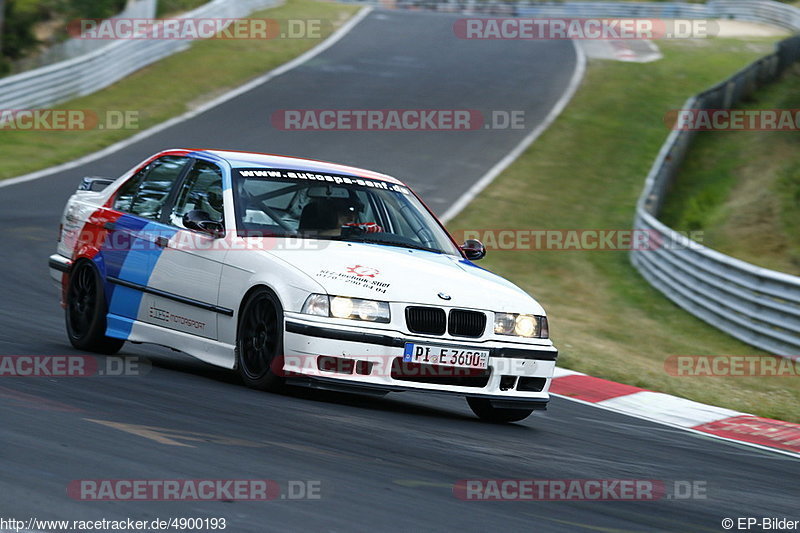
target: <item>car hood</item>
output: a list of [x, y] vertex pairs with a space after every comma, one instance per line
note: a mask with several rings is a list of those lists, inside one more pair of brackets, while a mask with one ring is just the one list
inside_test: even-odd
[[[544, 314], [542, 307], [530, 296], [512, 283], [459, 257], [418, 250], [374, 244], [332, 241], [306, 241], [306, 243], [319, 243], [321, 250], [283, 250], [270, 252], [309, 276], [325, 288], [328, 294], [388, 301], [459, 307], [505, 312]], [[449, 296], [449, 300], [440, 297], [439, 293]]]

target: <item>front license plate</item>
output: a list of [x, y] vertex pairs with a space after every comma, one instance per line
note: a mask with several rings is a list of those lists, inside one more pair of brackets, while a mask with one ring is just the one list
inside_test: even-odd
[[480, 369], [484, 369], [488, 368], [489, 351], [467, 348], [449, 347], [434, 345], [411, 343], [406, 343], [405, 345], [403, 361], [426, 364]]

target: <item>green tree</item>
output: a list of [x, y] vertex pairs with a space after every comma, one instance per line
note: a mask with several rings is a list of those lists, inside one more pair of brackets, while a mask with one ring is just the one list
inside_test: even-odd
[[26, 51], [39, 44], [33, 32], [33, 26], [38, 20], [38, 14], [36, 9], [31, 9], [27, 6], [21, 6], [17, 0], [5, 0], [1, 46], [2, 56], [8, 59], [17, 59], [23, 56]]
[[115, 15], [124, 9], [127, 0], [70, 0], [67, 2], [68, 14], [71, 17], [96, 18], [101, 19], [108, 18]]
[[1, 52], [2, 48], [3, 24], [5, 12], [5, 0], [0, 0], [0, 50]]

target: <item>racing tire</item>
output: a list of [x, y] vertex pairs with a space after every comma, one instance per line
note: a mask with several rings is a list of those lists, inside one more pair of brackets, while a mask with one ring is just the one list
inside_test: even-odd
[[112, 355], [118, 352], [126, 342], [122, 339], [112, 338], [105, 335], [107, 324], [107, 305], [102, 281], [93, 264], [87, 261], [82, 261], [77, 263], [70, 274], [67, 287], [65, 301], [65, 319], [67, 332], [71, 345], [79, 350], [108, 355]]
[[280, 301], [273, 292], [265, 288], [260, 288], [250, 295], [241, 309], [237, 335], [236, 349], [238, 374], [247, 386], [255, 389], [276, 392], [282, 390], [284, 383], [283, 374], [283, 310]]
[[533, 411], [533, 409], [523, 408], [501, 408], [493, 407], [488, 399], [482, 398], [468, 397], [467, 401], [474, 414], [478, 416], [481, 420], [492, 423], [507, 423], [520, 421], [528, 417]]

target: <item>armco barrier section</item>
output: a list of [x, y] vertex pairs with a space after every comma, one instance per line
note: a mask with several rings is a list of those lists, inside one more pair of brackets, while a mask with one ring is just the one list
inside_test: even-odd
[[[800, 277], [762, 268], [714, 251], [675, 232], [657, 219], [667, 191], [675, 177], [694, 135], [693, 131], [675, 130], [670, 133], [647, 177], [644, 189], [637, 204], [634, 229], [647, 230], [666, 245], [654, 250], [640, 250], [631, 252], [632, 263], [651, 284], [680, 306], [714, 326], [745, 342], [778, 355], [795, 358], [800, 354]], [[790, 65], [800, 60], [800, 35], [779, 42], [774, 53], [760, 59], [724, 81], [686, 101], [684, 109], [728, 109], [761, 86], [774, 80]], [[748, 17], [759, 11], [748, 11]], [[780, 8], [799, 10], [784, 5]]]
[[[631, 251], [631, 262], [650, 283], [683, 308], [716, 327], [745, 342], [776, 354], [796, 358], [800, 352], [800, 278], [755, 266], [712, 250], [674, 231], [657, 220], [665, 194], [683, 160], [694, 133], [676, 130], [671, 132], [661, 149], [646, 179], [644, 189], [637, 203], [634, 228], [651, 232], [663, 244], [654, 250]], [[734, 19], [772, 24], [795, 32], [800, 31], [800, 9], [770, 0], [713, 0], [705, 4], [674, 2], [602, 2], [536, 3], [524, 1], [510, 3], [472, 0], [370, 0], [363, 2], [358, 3], [380, 6], [502, 16], [671, 18], [688, 19]], [[97, 51], [78, 58], [0, 80], [0, 110], [41, 107], [98, 90], [147, 65], [187, 47], [187, 41], [132, 40], [115, 42]], [[774, 52], [686, 102], [683, 109], [730, 108], [760, 86], [777, 78], [786, 68], [800, 59], [800, 36], [796, 35], [779, 42]], [[242, 17], [256, 10], [276, 4], [280, 0], [215, 0], [183, 17]]]
[[[85, 55], [110, 44], [108, 40], [97, 40], [72, 37], [63, 42], [50, 46], [40, 54], [17, 61], [15, 66], [23, 66], [22, 72], [31, 70]], [[110, 18], [110, 20], [131, 18], [138, 19], [151, 19], [156, 16], [158, 0], [128, 0], [126, 7], [123, 11]]]
[[[631, 251], [631, 261], [647, 281], [683, 308], [714, 326], [747, 343], [779, 355], [796, 358], [800, 355], [800, 278], [755, 266], [714, 251], [674, 231], [657, 220], [666, 192], [683, 160], [694, 133], [675, 130], [668, 136], [648, 176], [636, 208], [634, 229], [649, 231], [654, 241], [662, 243], [655, 249]], [[794, 32], [800, 31], [800, 9], [773, 0], [712, 0], [704, 4], [677, 2], [509, 2], [466, 0], [396, 0], [391, 7], [492, 16], [592, 18], [733, 19], [771, 24]], [[796, 35], [778, 43], [774, 52], [686, 102], [683, 109], [712, 108], [730, 108], [760, 86], [777, 78], [786, 68], [800, 59], [800, 36]], [[372, 1], [376, 5], [389, 6], [389, 0]]]
[[350, 0], [356, 3], [374, 5], [380, 7], [389, 7], [499, 16], [599, 18], [605, 17], [652, 18], [677, 19], [736, 19], [771, 24], [793, 31], [800, 27], [800, 10], [773, 0], [712, 0], [706, 3], [667, 2], [537, 2], [526, 0], [507, 2], [487, 0]]
[[[88, 54], [26, 72], [0, 79], [0, 109], [27, 109], [44, 107], [76, 97], [87, 95], [106, 87], [134, 72], [163, 58], [188, 48], [190, 41], [180, 40], [133, 39], [129, 40], [117, 40]], [[244, 17], [255, 11], [278, 4], [280, 0], [215, 0], [183, 15], [179, 18], [231, 18]]]

